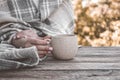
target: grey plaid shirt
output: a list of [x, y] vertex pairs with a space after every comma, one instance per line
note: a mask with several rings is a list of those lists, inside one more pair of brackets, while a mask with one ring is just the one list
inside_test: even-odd
[[[4, 63], [5, 66], [5, 63], [9, 64], [9, 67], [11, 63], [11, 68], [10, 66], [9, 68], [7, 64], [7, 67], [7, 68], [0, 64], [0, 69], [5, 69], [18, 68], [21, 66], [33, 66], [38, 64], [38, 60], [35, 58], [38, 58], [38, 55], [36, 54], [35, 47], [33, 49], [33, 47], [28, 49], [19, 49], [22, 50], [21, 52], [17, 50], [20, 50], [18, 49], [17, 49], [13, 46], [8, 46], [11, 45], [7, 42], [10, 42], [12, 35], [13, 35], [17, 32], [22, 30], [31, 29], [31, 28], [35, 30], [39, 36], [46, 35], [50, 35], [52, 36], [60, 34], [72, 34], [74, 29], [74, 24], [73, 11], [72, 7], [71, 2], [70, 0], [37, 0], [40, 2], [36, 6], [33, 0], [0, 0], [0, 17], [1, 19], [2, 15], [4, 16], [8, 15], [7, 16], [13, 17], [18, 20], [22, 22], [23, 23], [19, 23], [10, 21], [3, 24], [0, 24], [0, 43], [1, 41], [0, 48], [0, 55], [4, 56], [6, 57], [1, 59], [1, 56], [0, 58], [0, 63]], [[27, 55], [32, 55], [37, 56], [32, 59], [34, 60], [33, 61], [29, 60], [24, 62], [21, 62], [14, 60], [15, 61], [11, 60], [11, 56], [12, 56], [12, 59], [16, 59], [16, 57], [13, 58], [14, 55], [15, 57], [15, 53], [19, 60], [21, 58], [17, 55], [19, 54], [20, 55], [22, 54], [23, 57]], [[2, 42], [5, 42], [6, 40], [7, 44], [3, 44]], [[26, 55], [24, 55], [20, 52], [26, 53]], [[12, 64], [16, 64], [18, 66], [12, 65]], [[7, 53], [10, 52], [11, 52], [11, 55], [9, 54]], [[28, 50], [29, 52], [29, 54], [27, 54]], [[17, 51], [20, 53], [15, 52]], [[7, 56], [5, 55], [6, 53], [7, 55]], [[29, 64], [29, 65], [27, 64], [28, 62]], [[8, 61], [5, 60], [7, 59]], [[31, 49], [31, 53], [30, 51]], [[13, 51], [14, 53], [12, 53]], [[2, 47], [3, 46], [5, 47]], [[33, 64], [30, 64], [31, 63]]]

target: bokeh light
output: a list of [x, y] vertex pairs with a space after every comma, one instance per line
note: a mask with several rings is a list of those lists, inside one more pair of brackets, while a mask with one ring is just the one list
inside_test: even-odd
[[73, 0], [73, 5], [75, 12], [75, 20], [76, 24], [75, 33], [78, 37], [79, 44], [85, 46], [97, 46], [95, 47], [100, 46], [120, 46], [120, 0]]

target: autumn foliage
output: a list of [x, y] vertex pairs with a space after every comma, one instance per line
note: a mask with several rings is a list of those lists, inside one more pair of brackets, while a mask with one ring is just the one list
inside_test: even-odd
[[120, 44], [120, 0], [94, 0], [98, 2], [93, 2], [93, 0], [74, 0], [74, 1], [75, 17], [76, 24], [75, 33], [76, 34], [78, 35], [78, 40], [80, 45], [87, 46], [119, 46]]

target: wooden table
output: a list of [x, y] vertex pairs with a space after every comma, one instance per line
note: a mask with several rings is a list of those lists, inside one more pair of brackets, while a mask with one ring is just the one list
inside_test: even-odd
[[96, 47], [98, 48], [92, 47], [81, 47], [83, 48], [79, 48], [78, 54], [75, 59], [68, 61], [61, 61], [53, 59], [50, 55], [46, 60], [40, 63], [37, 67], [29, 69], [14, 70], [8, 71], [1, 71], [0, 74], [0, 80], [120, 80], [120, 47]]

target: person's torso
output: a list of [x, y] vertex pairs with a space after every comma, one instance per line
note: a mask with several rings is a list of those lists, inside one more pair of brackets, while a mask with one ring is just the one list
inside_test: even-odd
[[12, 16], [19, 19], [26, 21], [30, 21], [34, 19], [38, 19], [36, 20], [40, 19], [44, 20], [45, 19], [54, 11], [57, 10], [57, 9], [62, 2], [62, 0], [49, 0], [51, 1], [47, 0], [0, 0], [0, 12], [3, 11]]

